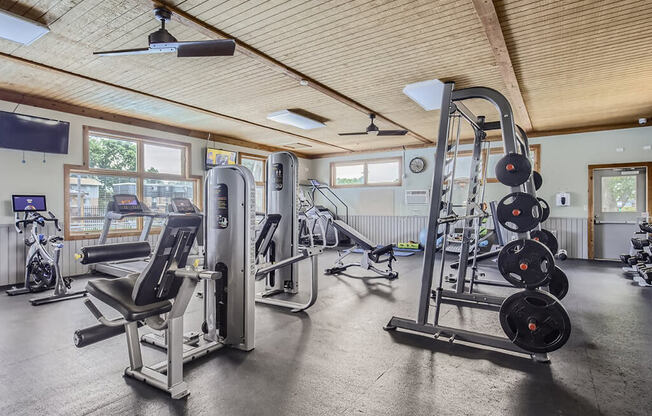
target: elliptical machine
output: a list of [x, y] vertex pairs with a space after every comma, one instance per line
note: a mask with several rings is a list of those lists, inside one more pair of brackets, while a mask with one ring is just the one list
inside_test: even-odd
[[59, 264], [63, 238], [59, 236], [49, 236], [38, 232], [40, 227], [45, 229], [47, 222], [52, 222], [57, 230], [61, 231], [57, 219], [52, 212], [47, 211], [49, 217], [45, 217], [40, 213], [46, 210], [46, 200], [44, 195], [12, 195], [13, 210], [15, 214], [15, 229], [20, 234], [29, 231], [24, 240], [26, 246], [29, 247], [25, 263], [25, 276], [23, 287], [15, 287], [7, 291], [8, 296], [44, 291], [54, 287], [54, 295], [30, 299], [30, 303], [35, 306], [53, 302], [85, 296], [86, 290], [68, 292], [71, 287], [71, 279], [61, 276]]

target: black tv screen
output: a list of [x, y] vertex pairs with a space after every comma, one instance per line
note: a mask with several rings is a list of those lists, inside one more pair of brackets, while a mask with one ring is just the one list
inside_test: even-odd
[[68, 154], [69, 128], [69, 123], [64, 121], [60, 121], [26, 115], [0, 111], [0, 147], [20, 150], [64, 154]]

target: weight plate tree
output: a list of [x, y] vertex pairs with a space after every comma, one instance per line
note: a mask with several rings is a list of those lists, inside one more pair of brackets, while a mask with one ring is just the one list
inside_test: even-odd
[[569, 338], [571, 333], [570, 317], [557, 298], [546, 292], [538, 290], [525, 290], [513, 294], [504, 300], [499, 313], [501, 326], [509, 339], [518, 346], [534, 353], [546, 353], [554, 351], [563, 346]]
[[502, 183], [508, 186], [519, 186], [526, 182], [529, 179], [532, 172], [532, 167], [528, 157], [517, 153], [508, 153], [497, 162], [495, 169], [496, 178]]
[[532, 230], [530, 233], [530, 238], [534, 240], [538, 241], [544, 244], [550, 250], [553, 255], [557, 253], [559, 248], [558, 246], [558, 242], [555, 236], [551, 232], [543, 228], [539, 230]]
[[537, 190], [538, 191], [542, 185], [543, 181], [541, 174], [537, 171], [533, 170], [532, 174], [533, 182], [534, 180], [535, 190]]
[[498, 220], [503, 227], [512, 232], [523, 233], [527, 232], [535, 228], [540, 223], [542, 214], [542, 208], [536, 197], [524, 192], [515, 192], [507, 195], [498, 202], [497, 209], [497, 214]]
[[538, 202], [539, 201], [541, 208], [541, 215], [540, 222], [544, 222], [549, 217], [550, 213], [550, 207], [548, 203], [543, 199], [539, 197], [537, 197]]
[[546, 285], [549, 281], [551, 272], [554, 266], [554, 257], [548, 248], [543, 244], [537, 241], [528, 239], [519, 239], [510, 242], [503, 247], [500, 252], [497, 259], [497, 264], [500, 272], [505, 279], [516, 287], [534, 288]]
[[556, 266], [555, 266], [550, 276], [550, 280], [548, 286], [550, 293], [555, 296], [558, 300], [562, 300], [568, 292], [569, 288], [569, 282], [567, 277], [563, 270]]

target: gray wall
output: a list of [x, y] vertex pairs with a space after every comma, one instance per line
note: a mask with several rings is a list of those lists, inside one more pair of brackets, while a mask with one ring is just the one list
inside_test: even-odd
[[[200, 175], [204, 174], [203, 149], [208, 145], [206, 141], [179, 135], [54, 111], [21, 105], [16, 109], [16, 103], [0, 101], [0, 110], [26, 114], [70, 122], [69, 154], [65, 155], [47, 154], [43, 163], [43, 153], [25, 152], [26, 163], [22, 163], [23, 152], [9, 149], [0, 149], [0, 164], [2, 173], [0, 177], [0, 285], [12, 284], [21, 281], [24, 268], [24, 247], [22, 236], [18, 236], [13, 226], [14, 219], [10, 199], [12, 194], [45, 194], [49, 209], [63, 221], [64, 213], [64, 164], [80, 165], [83, 161], [82, 148], [84, 125], [184, 142], [191, 144], [192, 175]], [[62, 263], [62, 271], [64, 275], [84, 274], [87, 269], [76, 263], [73, 258], [74, 252], [83, 246], [96, 244], [96, 240], [76, 240], [65, 242]], [[231, 150], [264, 155], [268, 153], [247, 148], [211, 142], [211, 146]], [[311, 160], [300, 159], [300, 179], [305, 179], [310, 176]], [[119, 241], [129, 241], [138, 237], [129, 237]]]
[[[588, 164], [646, 161], [652, 160], [652, 150], [644, 150], [644, 146], [652, 144], [652, 127], [639, 128], [534, 138], [530, 140], [531, 144], [541, 144], [541, 172], [545, 181], [538, 194], [552, 205], [551, 216], [563, 218], [586, 218], [588, 214]], [[352, 213], [358, 215], [427, 215], [427, 207], [412, 208], [405, 205], [404, 190], [431, 189], [432, 169], [434, 161], [434, 148], [425, 148], [412, 150], [346, 156], [336, 158], [314, 159], [312, 166], [312, 175], [325, 183], [329, 183], [330, 173], [330, 163], [335, 161], [369, 159], [397, 156], [404, 156], [404, 170], [403, 185], [399, 187], [339, 188], [335, 191], [352, 207]], [[498, 183], [487, 185], [486, 200], [497, 200], [509, 192], [508, 188]], [[411, 173], [407, 165], [411, 159], [417, 156], [423, 157], [428, 163], [425, 171], [418, 174]], [[571, 205], [567, 207], [554, 207], [555, 194], [559, 192], [571, 192]], [[617, 152], [616, 148], [624, 148], [623, 152]]]

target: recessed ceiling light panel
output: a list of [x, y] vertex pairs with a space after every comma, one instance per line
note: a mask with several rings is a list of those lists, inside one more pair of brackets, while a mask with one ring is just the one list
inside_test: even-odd
[[444, 83], [436, 79], [409, 84], [403, 88], [403, 93], [405, 94], [414, 101], [421, 106], [424, 110], [429, 111], [439, 109], [441, 105]]
[[30, 44], [45, 34], [49, 32], [49, 29], [45, 26], [9, 12], [0, 9], [0, 37], [26, 45]]
[[294, 112], [287, 110], [281, 110], [267, 115], [267, 119], [280, 123], [300, 128], [305, 130], [309, 130], [318, 128], [325, 127], [324, 123], [317, 121]]

